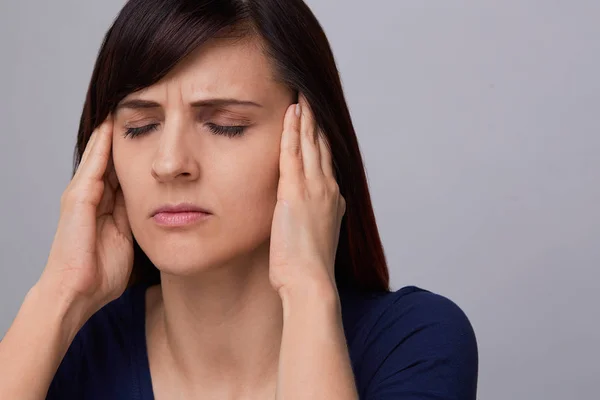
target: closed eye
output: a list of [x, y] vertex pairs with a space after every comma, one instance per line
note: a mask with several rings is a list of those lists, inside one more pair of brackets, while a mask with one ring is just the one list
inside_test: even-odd
[[[213, 134], [226, 136], [229, 137], [241, 136], [244, 132], [247, 126], [243, 125], [237, 125], [227, 126], [219, 125], [212, 123], [206, 123], [207, 127], [210, 129]], [[126, 138], [132, 138], [143, 135], [157, 129], [159, 124], [151, 124], [141, 127], [137, 127], [127, 128], [123, 136]]]
[[247, 126], [241, 125], [224, 126], [211, 123], [207, 123], [207, 125], [211, 131], [215, 134], [222, 135], [229, 137], [239, 136], [243, 134]]
[[142, 135], [146, 133], [156, 129], [158, 126], [158, 124], [150, 124], [152, 125], [147, 125], [142, 127], [128, 128], [127, 129], [123, 136], [126, 138], [130, 137], [131, 138]]

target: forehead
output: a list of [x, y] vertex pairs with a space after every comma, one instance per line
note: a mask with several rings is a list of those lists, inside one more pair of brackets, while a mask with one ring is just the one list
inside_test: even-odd
[[267, 104], [269, 96], [285, 91], [283, 85], [275, 81], [271, 64], [260, 47], [256, 39], [237, 39], [219, 38], [210, 40], [192, 53], [183, 60], [160, 81], [153, 85], [127, 97], [144, 97], [167, 96], [174, 92], [183, 98], [225, 97], [246, 99], [250, 97], [256, 100], [260, 99]]

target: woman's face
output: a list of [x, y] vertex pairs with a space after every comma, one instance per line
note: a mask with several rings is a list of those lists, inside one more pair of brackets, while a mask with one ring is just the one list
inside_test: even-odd
[[[132, 231], [141, 248], [161, 271], [177, 275], [189, 275], [234, 259], [245, 259], [267, 242], [270, 232], [279, 176], [280, 141], [285, 111], [294, 100], [291, 90], [273, 80], [271, 65], [254, 41], [233, 41], [220, 38], [207, 44], [178, 66], [159, 83], [129, 95], [119, 105], [134, 99], [157, 103], [156, 107], [118, 107], [114, 117], [113, 162], [124, 196]], [[177, 228], [160, 226], [152, 217], [152, 213], [159, 205], [184, 203], [192, 203], [213, 213], [206, 220]], [[142, 128], [137, 136], [125, 136], [130, 128]], [[234, 104], [225, 100], [257, 103]], [[195, 102], [212, 100], [193, 107]], [[232, 130], [231, 126], [241, 126]]]

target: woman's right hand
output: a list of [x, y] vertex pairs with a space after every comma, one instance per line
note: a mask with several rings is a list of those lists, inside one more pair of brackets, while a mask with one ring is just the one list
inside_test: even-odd
[[83, 300], [91, 313], [120, 296], [126, 288], [133, 266], [133, 241], [122, 191], [117, 178], [112, 159], [112, 145], [113, 125], [112, 114], [95, 130], [87, 144], [80, 163], [71, 181], [63, 193], [60, 202], [60, 214], [58, 226], [45, 268], [39, 280], [46, 282], [50, 282], [69, 300]]

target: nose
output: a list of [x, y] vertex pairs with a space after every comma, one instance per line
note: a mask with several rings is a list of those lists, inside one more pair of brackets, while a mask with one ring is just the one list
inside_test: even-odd
[[152, 165], [152, 175], [158, 182], [169, 182], [178, 179], [192, 180], [196, 179], [199, 173], [199, 166], [194, 157], [193, 148], [186, 141], [188, 134], [184, 126], [168, 126], [165, 123], [165, 127], [161, 133], [159, 143]]

